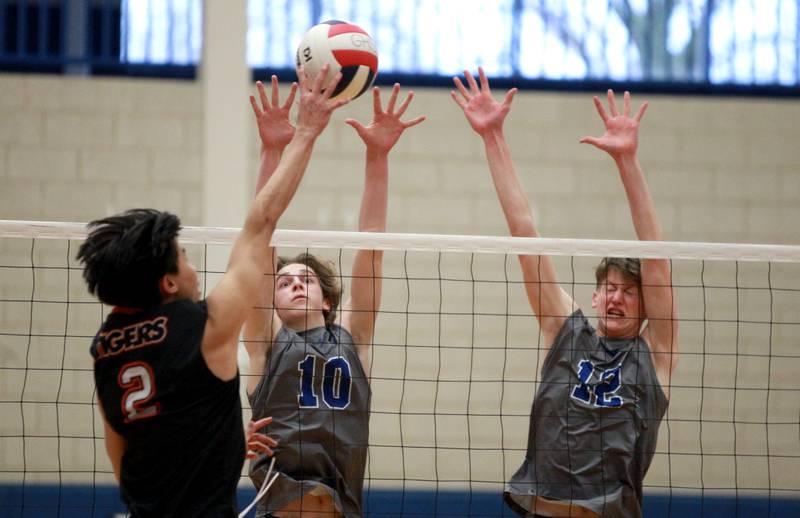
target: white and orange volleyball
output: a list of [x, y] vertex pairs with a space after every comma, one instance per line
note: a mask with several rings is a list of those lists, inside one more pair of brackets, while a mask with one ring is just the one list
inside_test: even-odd
[[333, 93], [332, 99], [354, 99], [361, 95], [372, 85], [378, 71], [378, 57], [374, 42], [368, 33], [358, 26], [344, 21], [330, 20], [311, 27], [304, 35], [298, 47], [296, 55], [296, 68], [303, 66], [309, 81], [313, 81], [323, 66], [329, 64], [328, 80], [341, 70], [342, 78]]

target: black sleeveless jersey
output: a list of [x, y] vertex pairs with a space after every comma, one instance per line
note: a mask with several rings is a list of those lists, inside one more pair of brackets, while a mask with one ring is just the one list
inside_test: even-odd
[[127, 441], [121, 467], [121, 493], [133, 517], [191, 516], [196, 517], [233, 517], [237, 515], [236, 488], [244, 461], [245, 447], [239, 391], [239, 377], [224, 383], [210, 371], [201, 353], [201, 345], [208, 315], [206, 303], [180, 300], [154, 308], [138, 311], [114, 309], [94, 339], [91, 347], [96, 385], [107, 421]]

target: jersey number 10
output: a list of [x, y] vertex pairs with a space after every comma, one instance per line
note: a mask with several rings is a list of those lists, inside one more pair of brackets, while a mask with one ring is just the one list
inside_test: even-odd
[[[325, 360], [321, 384], [322, 399], [330, 409], [346, 409], [350, 402], [351, 376], [350, 366], [345, 357], [339, 356]], [[318, 397], [315, 392], [314, 387], [316, 361], [317, 357], [309, 354], [304, 360], [298, 363], [298, 369], [301, 373], [300, 382], [300, 392], [297, 397], [300, 408], [319, 408]]]

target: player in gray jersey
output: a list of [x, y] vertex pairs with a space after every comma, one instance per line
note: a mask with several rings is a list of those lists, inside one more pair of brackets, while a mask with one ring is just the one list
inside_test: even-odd
[[[247, 387], [254, 417], [272, 416], [269, 435], [279, 441], [274, 451], [278, 479], [258, 505], [257, 516], [306, 517], [362, 516], [363, 480], [367, 454], [370, 401], [370, 347], [381, 296], [382, 251], [360, 250], [354, 255], [350, 295], [337, 313], [342, 291], [333, 265], [308, 254], [276, 260], [270, 252], [262, 299], [245, 324], [244, 336], [250, 363]], [[359, 230], [363, 232], [385, 232], [388, 189], [388, 154], [405, 129], [424, 121], [424, 116], [406, 122], [400, 120], [413, 98], [413, 92], [395, 109], [400, 86], [394, 85], [386, 110], [382, 108], [379, 89], [373, 89], [374, 120], [367, 126], [348, 118], [366, 146], [365, 186], [361, 204]], [[271, 100], [259, 82], [260, 104], [251, 97], [262, 143], [259, 186], [266, 182], [281, 159], [281, 153], [296, 132], [288, 117], [295, 91], [294, 85], [285, 103], [280, 106], [277, 79], [273, 75]], [[262, 485], [270, 460], [264, 455], [251, 463], [250, 476], [256, 486]]]
[[[521, 466], [506, 485], [505, 500], [520, 516], [633, 517], [642, 516], [642, 483], [656, 447], [658, 427], [668, 404], [670, 381], [678, 360], [678, 323], [671, 282], [670, 263], [666, 260], [605, 258], [597, 268], [592, 304], [596, 311], [596, 326], [590, 324], [567, 292], [558, 284], [553, 261], [547, 256], [519, 255], [528, 299], [539, 323], [542, 342], [547, 351], [531, 413], [527, 453]], [[503, 124], [517, 89], [510, 90], [501, 103], [493, 99], [484, 71], [479, 69], [479, 83], [466, 71], [467, 86], [454, 77], [457, 90], [450, 93], [475, 131], [482, 137], [491, 175], [512, 236], [538, 237], [528, 201], [513, 164], [503, 132]], [[600, 138], [584, 137], [581, 142], [596, 146], [614, 158], [624, 187], [636, 233], [640, 240], [662, 240], [662, 229], [637, 156], [639, 123], [647, 107], [645, 102], [633, 117], [629, 92], [625, 92], [622, 114], [619, 110], [612, 90], [608, 91], [608, 112], [596, 96], [593, 100], [607, 131]]]

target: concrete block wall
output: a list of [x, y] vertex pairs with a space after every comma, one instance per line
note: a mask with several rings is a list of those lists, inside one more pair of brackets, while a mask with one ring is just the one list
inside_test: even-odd
[[[373, 413], [371, 443], [387, 445], [417, 445], [418, 449], [372, 448], [367, 477], [429, 479], [437, 469], [443, 478], [466, 479], [476, 472], [499, 488], [521, 461], [527, 435], [527, 416], [543, 356], [536, 323], [525, 300], [515, 257], [386, 253], [384, 298], [373, 350]], [[176, 211], [187, 225], [217, 224], [203, 220], [203, 121], [201, 84], [194, 82], [0, 75], [0, 219], [87, 221], [138, 205]], [[800, 301], [795, 291], [764, 291], [767, 286], [800, 289], [799, 266], [710, 264], [676, 262], [674, 266], [682, 327], [682, 351], [671, 406], [647, 484], [660, 487], [766, 487], [766, 474], [774, 487], [798, 487], [786, 474], [796, 471], [800, 449], [795, 428], [770, 424], [797, 417], [797, 357], [792, 328]], [[800, 150], [793, 141], [800, 100], [643, 96], [633, 93], [634, 104], [651, 101], [640, 132], [640, 155], [668, 240], [800, 244]], [[95, 414], [85, 413], [92, 396], [91, 366], [86, 347], [105, 310], [86, 295], [77, 269], [66, 275], [57, 268], [72, 265], [77, 243], [37, 242], [32, 251], [36, 265], [56, 268], [30, 272], [31, 242], [0, 239], [0, 325], [0, 363], [9, 369], [0, 380], [0, 400], [31, 400], [24, 405], [0, 403], [0, 436], [3, 465], [13, 469], [35, 469], [110, 470], [99, 442], [92, 458], [73, 456], [71, 448], [88, 447], [46, 438], [18, 438], [57, 428], [94, 446], [103, 429]], [[633, 239], [634, 235], [622, 187], [612, 161], [597, 149], [577, 143], [581, 136], [603, 133], [589, 93], [519, 92], [505, 129], [542, 235], [554, 237]], [[484, 160], [482, 147], [445, 89], [418, 89], [407, 117], [425, 114], [429, 119], [403, 136], [390, 157], [389, 232], [507, 235], [506, 228]], [[370, 121], [371, 101], [365, 97], [338, 111], [319, 140], [305, 179], [279, 227], [297, 229], [356, 230], [363, 179], [363, 146], [344, 118]], [[557, 259], [560, 278], [589, 313], [593, 259]], [[258, 155], [257, 132], [250, 127], [250, 180], [254, 186]], [[348, 273], [352, 254], [320, 251]], [[211, 250], [210, 271], [224, 269], [225, 250]], [[432, 449], [432, 444], [464, 447], [467, 429], [472, 450]], [[769, 431], [771, 460], [766, 460], [767, 443], [747, 438]], [[203, 249], [189, 249], [195, 264], [204, 264]], [[63, 299], [69, 293], [70, 309], [47, 301]], [[439, 281], [439, 262], [449, 278], [461, 281]], [[48, 477], [28, 474], [27, 481]]]
[[[646, 99], [651, 103], [640, 129], [640, 157], [669, 240], [769, 243], [799, 243], [800, 231], [793, 223], [800, 214], [799, 148], [793, 145], [793, 125], [800, 113], [800, 101], [738, 98], [697, 98], [672, 96], [638, 95], [633, 92], [634, 106]], [[577, 142], [581, 136], [602, 134], [602, 124], [593, 107], [590, 94], [525, 92], [517, 95], [505, 128], [514, 159], [531, 201], [541, 234], [554, 237], [634, 239], [624, 192], [612, 161], [600, 151]], [[444, 89], [418, 89], [408, 115], [427, 114], [428, 120], [404, 134], [391, 156], [389, 231], [467, 234], [506, 234], [505, 225], [484, 160], [482, 145]], [[369, 121], [371, 106], [369, 100], [358, 100], [337, 113], [318, 144], [306, 180], [281, 224], [286, 227], [355, 229], [362, 178], [363, 154], [358, 137], [342, 120], [349, 117]], [[257, 148], [254, 141], [252, 155], [256, 168]]]
[[178, 212], [190, 224], [200, 224], [202, 192], [201, 149], [202, 121], [200, 87], [191, 82], [51, 77], [0, 74], [0, 89], [4, 93], [0, 111], [0, 218], [67, 221], [86, 221], [135, 206], [149, 206]]
[[[85, 221], [133, 206], [152, 206], [178, 212], [187, 225], [215, 224], [201, 221], [203, 121], [201, 86], [195, 82], [155, 80], [73, 78], [0, 74], [3, 95], [0, 110], [0, 218]], [[633, 95], [635, 106], [646, 98], [651, 104], [641, 127], [640, 157], [669, 240], [780, 243], [800, 243], [800, 229], [794, 224], [800, 211], [800, 148], [794, 145], [794, 124], [800, 114], [800, 102], [791, 99], [705, 98]], [[602, 126], [587, 93], [523, 92], [517, 95], [506, 125], [509, 143], [543, 235], [558, 237], [629, 239], [634, 237], [621, 185], [612, 162], [600, 151], [577, 142], [581, 136], [601, 134]], [[403, 136], [391, 156], [389, 230], [399, 232], [505, 234], [505, 226], [483, 158], [482, 145], [444, 89], [418, 89], [408, 115], [425, 114], [429, 119]], [[365, 97], [338, 111], [318, 143], [305, 181], [280, 225], [285, 228], [355, 229], [363, 178], [363, 149], [354, 131], [343, 122], [348, 116], [368, 122], [372, 104]], [[254, 180], [258, 157], [257, 135], [251, 130], [251, 172]]]

